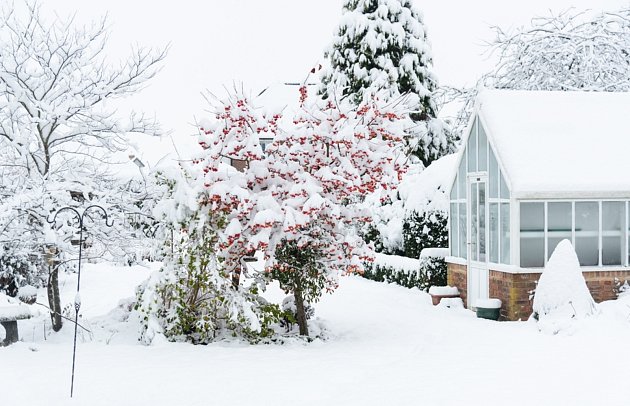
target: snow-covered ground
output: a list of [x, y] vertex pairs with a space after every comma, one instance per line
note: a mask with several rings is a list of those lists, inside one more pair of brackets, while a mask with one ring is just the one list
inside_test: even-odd
[[[60, 333], [49, 334], [44, 342], [44, 315], [20, 322], [21, 342], [0, 349], [0, 404], [5, 405], [420, 405], [628, 405], [630, 401], [626, 388], [630, 353], [626, 350], [630, 339], [630, 296], [600, 305], [598, 315], [575, 324], [570, 331], [554, 335], [539, 333], [535, 322], [493, 322], [476, 318], [468, 310], [433, 307], [426, 293], [354, 277], [343, 278], [338, 292], [325, 297], [316, 307], [317, 315], [328, 330], [329, 341], [254, 346], [222, 343], [205, 346], [163, 342], [152, 346], [144, 346], [137, 343], [134, 323], [119, 322], [122, 311], [110, 312], [121, 298], [133, 295], [135, 285], [144, 279], [151, 270], [142, 267], [118, 268], [106, 265], [87, 265], [82, 275], [83, 324], [91, 328], [93, 338], [83, 333], [78, 345], [74, 400], [69, 398], [72, 346], [72, 328], [68, 322]], [[69, 303], [74, 295], [76, 275], [62, 277], [63, 304]], [[43, 290], [38, 300], [45, 303]]]

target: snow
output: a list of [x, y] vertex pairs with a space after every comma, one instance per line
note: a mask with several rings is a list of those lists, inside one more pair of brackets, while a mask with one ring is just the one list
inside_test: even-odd
[[[218, 343], [201, 346], [163, 342], [146, 347], [137, 342], [137, 324], [125, 321], [127, 301], [117, 307], [118, 300], [133, 294], [135, 285], [148, 275], [149, 270], [141, 267], [117, 267], [87, 264], [82, 273], [83, 323], [92, 329], [92, 337], [79, 329], [74, 399], [69, 398], [73, 330], [67, 322], [60, 333], [50, 333], [50, 324], [47, 320], [47, 341], [43, 339], [44, 313], [35, 318], [18, 322], [22, 341], [0, 349], [0, 381], [5, 389], [2, 393], [2, 404], [91, 405], [208, 405], [295, 405], [297, 399], [300, 405], [444, 405], [478, 404], [493, 405], [628, 405], [627, 394], [610, 390], [626, 386], [630, 353], [620, 350], [630, 339], [630, 296], [601, 304], [601, 314], [584, 320], [572, 336], [540, 334], [534, 323], [522, 322], [491, 323], [475, 317], [473, 312], [456, 307], [432, 306], [429, 295], [420, 291], [354, 277], [342, 277], [340, 289], [332, 295], [326, 295], [315, 307], [317, 320], [324, 324], [330, 337], [327, 341], [252, 346], [235, 343]], [[60, 275], [62, 304], [71, 303], [76, 285], [76, 275]], [[285, 295], [272, 285], [268, 295], [279, 303]], [[45, 291], [40, 290], [39, 302], [45, 302]], [[518, 396], [514, 395], [519, 388], [530, 388]]]
[[630, 162], [627, 158], [627, 152], [630, 148], [630, 125], [627, 119], [627, 107], [630, 103], [630, 93], [594, 92], [485, 90], [480, 93], [478, 100], [479, 115], [502, 168], [506, 173], [507, 183], [514, 198], [561, 197], [630, 197]]
[[500, 299], [492, 298], [488, 299], [477, 299], [475, 304], [477, 308], [492, 309], [496, 309], [501, 308], [502, 303]]
[[395, 269], [396, 270], [401, 270], [411, 272], [417, 272], [420, 268], [420, 261], [417, 259], [405, 257], [404, 256], [388, 255], [380, 253], [375, 253], [375, 257], [374, 264]]
[[[152, 172], [162, 168], [176, 166], [179, 161], [188, 160], [199, 148], [196, 135], [192, 136], [181, 134], [175, 135], [171, 134], [158, 136], [143, 134], [129, 134], [126, 138], [127, 146], [125, 150], [114, 153], [112, 159], [107, 163], [108, 168], [117, 178], [125, 180], [146, 178]], [[194, 134], [195, 130], [193, 128], [189, 133]]]
[[569, 240], [565, 239], [560, 242], [555, 249], [542, 273], [536, 288], [533, 304], [533, 310], [538, 319], [542, 329], [551, 331], [555, 333], [564, 328], [567, 321], [578, 319], [593, 315], [597, 309], [581, 271], [579, 262], [574, 249]]
[[18, 305], [14, 306], [0, 306], [0, 321], [7, 321], [19, 319], [23, 319], [30, 318], [31, 314], [28, 306], [24, 305]]
[[454, 286], [431, 286], [428, 293], [431, 295], [439, 296], [443, 296], [458, 295], [459, 293], [458, 288]]
[[449, 252], [449, 248], [425, 248], [421, 251], [420, 256], [420, 258], [445, 258], [448, 256]]
[[448, 212], [450, 182], [452, 181], [452, 174], [456, 171], [457, 159], [457, 154], [450, 154], [439, 159], [431, 163], [427, 168], [423, 169], [417, 165], [412, 166], [402, 179], [398, 189], [401, 199], [404, 203], [405, 212], [409, 212], [413, 210], [420, 212], [435, 210]]
[[397, 247], [402, 246], [403, 219], [412, 212], [422, 213], [433, 211], [449, 212], [449, 193], [456, 169], [458, 154], [451, 154], [434, 161], [425, 169], [421, 164], [411, 165], [408, 171], [403, 176], [397, 190], [399, 198], [390, 205], [380, 206], [379, 202], [371, 201], [379, 196], [373, 195], [368, 198], [374, 210], [374, 224], [383, 238], [383, 244], [387, 247]]

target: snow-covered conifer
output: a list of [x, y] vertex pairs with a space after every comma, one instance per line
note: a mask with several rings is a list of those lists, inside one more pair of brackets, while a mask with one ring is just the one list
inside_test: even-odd
[[343, 7], [344, 13], [335, 37], [325, 55], [331, 65], [323, 72], [320, 92], [327, 97], [336, 97], [336, 92], [343, 98], [348, 98], [356, 104], [361, 103], [368, 89], [384, 89], [392, 99], [407, 93], [413, 95], [416, 99], [412, 116], [417, 125], [408, 141], [414, 154], [427, 166], [434, 160], [453, 151], [455, 141], [445, 123], [436, 118], [436, 107], [432, 95], [438, 84], [432, 69], [431, 51], [421, 13], [413, 7], [409, 0], [346, 0]]

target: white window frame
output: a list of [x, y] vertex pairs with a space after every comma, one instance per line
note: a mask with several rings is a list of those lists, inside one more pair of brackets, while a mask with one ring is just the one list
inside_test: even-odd
[[[520, 241], [520, 203], [544, 203], [544, 266], [548, 261], [548, 203], [553, 202], [567, 202], [571, 203], [572, 217], [571, 243], [575, 246], [576, 237], [575, 226], [575, 207], [577, 202], [598, 202], [599, 212], [598, 241], [598, 265], [594, 266], [580, 266], [584, 270], [605, 270], [609, 269], [620, 270], [628, 270], [630, 267], [630, 232], [628, 229], [630, 225], [629, 213], [630, 209], [630, 200], [621, 198], [607, 198], [603, 199], [586, 198], [582, 199], [515, 199], [514, 204], [510, 206], [518, 208], [518, 212], [516, 215], [516, 227], [511, 230], [511, 235], [513, 240]], [[626, 250], [620, 265], [603, 265], [602, 261], [603, 249], [603, 231], [602, 216], [603, 202], [621, 202], [625, 203], [625, 228], [622, 232], [622, 236]], [[524, 268], [520, 266], [520, 242], [516, 247], [514, 262], [521, 269], [530, 270], [533, 272], [538, 272], [544, 268], [538, 267]]]

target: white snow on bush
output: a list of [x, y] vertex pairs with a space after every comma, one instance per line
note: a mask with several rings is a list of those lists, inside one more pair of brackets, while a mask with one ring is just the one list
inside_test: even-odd
[[437, 296], [443, 296], [458, 295], [459, 293], [458, 288], [454, 286], [432, 286], [429, 290], [429, 294]]
[[425, 248], [421, 251], [420, 255], [420, 258], [444, 258], [449, 255], [449, 248]]
[[402, 179], [397, 190], [399, 199], [394, 201], [391, 205], [381, 206], [377, 194], [368, 197], [369, 204], [372, 206], [374, 225], [382, 236], [384, 247], [393, 248], [402, 246], [403, 219], [410, 213], [415, 212], [422, 213], [430, 211], [437, 211], [448, 212], [450, 187], [456, 170], [457, 154], [450, 154], [435, 161], [425, 169], [422, 164], [412, 164]]
[[562, 328], [562, 322], [573, 319], [582, 318], [593, 314], [596, 310], [596, 306], [584, 279], [576, 253], [570, 241], [565, 239], [558, 244], [547, 264], [541, 276], [536, 289], [533, 304], [533, 310], [539, 321], [547, 324], [556, 332]]
[[413, 272], [417, 272], [420, 268], [420, 261], [416, 259], [400, 256], [377, 253], [375, 255], [374, 265], [391, 268], [404, 271]]
[[450, 184], [456, 170], [457, 158], [457, 154], [450, 154], [435, 161], [424, 170], [420, 165], [413, 165], [403, 178], [398, 188], [403, 207], [405, 213], [412, 211], [422, 212], [434, 210], [446, 212], [448, 211]]

